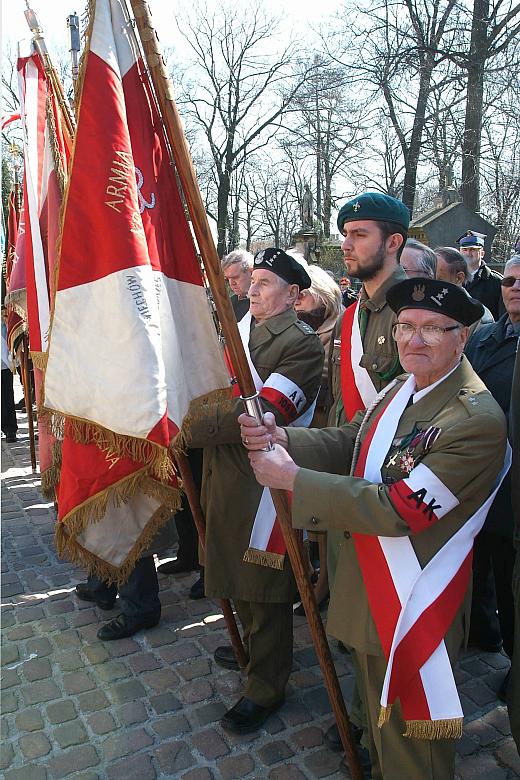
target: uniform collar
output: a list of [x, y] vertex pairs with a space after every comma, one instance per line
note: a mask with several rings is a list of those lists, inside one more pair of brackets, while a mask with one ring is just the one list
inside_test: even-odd
[[467, 358], [463, 355], [459, 366], [452, 372], [435, 388], [433, 393], [429, 393], [413, 405], [413, 412], [416, 422], [428, 422], [435, 416], [439, 414], [440, 410], [446, 406], [454, 395], [468, 396], [486, 390], [485, 386], [474, 372]]
[[264, 321], [255, 323], [255, 331], [259, 331], [260, 329], [264, 328], [272, 334], [276, 335], [284, 331], [298, 320], [294, 309], [291, 307], [285, 311]]
[[378, 312], [386, 306], [386, 294], [391, 287], [399, 282], [407, 279], [407, 276], [399, 264], [395, 269], [392, 273], [377, 289], [373, 296], [369, 298], [363, 285], [360, 295], [360, 306], [361, 306], [371, 311]]

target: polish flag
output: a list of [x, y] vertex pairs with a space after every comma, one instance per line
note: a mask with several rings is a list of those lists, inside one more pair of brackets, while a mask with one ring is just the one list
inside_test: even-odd
[[80, 95], [79, 117], [65, 210], [49, 352], [45, 380], [45, 406], [56, 418], [66, 419], [60, 488], [57, 538], [59, 550], [104, 576], [121, 582], [180, 499], [170, 451], [196, 407], [229, 392], [229, 380], [210, 313], [192, 237], [184, 212], [158, 114], [124, 3], [117, 0], [99, 0], [91, 6]]

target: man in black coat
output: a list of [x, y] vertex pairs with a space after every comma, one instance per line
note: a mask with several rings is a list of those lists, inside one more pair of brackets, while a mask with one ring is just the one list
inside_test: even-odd
[[[474, 549], [474, 568], [473, 601], [471, 620], [471, 637], [475, 644], [489, 650], [499, 650], [502, 642], [507, 656], [512, 657], [514, 629], [514, 611], [512, 587], [512, 575], [515, 559], [515, 550], [513, 544], [513, 514], [510, 473], [504, 480], [490, 510], [483, 529], [477, 538]], [[506, 264], [501, 286], [506, 313], [495, 323], [482, 326], [467, 343], [466, 354], [476, 372], [486, 385], [509, 419], [513, 373], [520, 332], [520, 256], [516, 255]], [[494, 608], [498, 606], [498, 621]], [[492, 593], [496, 591], [496, 603]]]
[[468, 270], [472, 276], [471, 281], [467, 282], [465, 286], [469, 294], [485, 305], [491, 312], [495, 320], [499, 319], [505, 311], [501, 292], [501, 274], [491, 269], [484, 261], [484, 242], [487, 235], [469, 230], [458, 239], [459, 249], [466, 259], [468, 264]]

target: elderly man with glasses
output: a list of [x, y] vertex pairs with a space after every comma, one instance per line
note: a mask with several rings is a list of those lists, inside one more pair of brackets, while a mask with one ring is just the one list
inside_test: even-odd
[[[345, 533], [329, 613], [328, 632], [352, 647], [362, 672], [364, 700], [368, 716], [372, 778], [388, 780], [446, 779], [454, 776], [455, 739], [461, 735], [463, 714], [453, 675], [453, 665], [464, 642], [470, 603], [471, 558], [473, 539], [483, 523], [504, 463], [506, 426], [503, 413], [462, 354], [470, 325], [482, 315], [482, 305], [453, 284], [427, 279], [407, 279], [387, 291], [387, 302], [398, 318], [393, 330], [405, 374], [384, 389], [366, 411], [358, 413], [348, 426], [296, 432], [276, 427], [268, 414], [260, 427], [249, 416], [241, 415], [242, 436], [247, 438], [250, 460], [260, 484], [292, 491], [293, 524], [308, 529], [340, 528]], [[346, 594], [356, 594], [356, 610], [346, 608]], [[276, 445], [271, 451], [260, 451], [271, 441]]]

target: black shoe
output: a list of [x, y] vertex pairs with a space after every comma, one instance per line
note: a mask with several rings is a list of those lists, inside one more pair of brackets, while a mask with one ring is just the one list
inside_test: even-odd
[[218, 646], [214, 653], [214, 660], [217, 665], [224, 668], [236, 671], [239, 671], [240, 668], [233, 649], [231, 646]]
[[[371, 780], [372, 776], [371, 770], [372, 768], [369, 751], [365, 748], [359, 745], [358, 744], [357, 749], [359, 757], [364, 780]], [[352, 776], [345, 757], [341, 761], [339, 768], [340, 772], [350, 777]]]
[[160, 620], [160, 615], [138, 616], [132, 617], [121, 614], [101, 627], [97, 633], [99, 639], [107, 641], [120, 639], [132, 636], [142, 629], [152, 628], [158, 624]]
[[223, 717], [220, 722], [221, 725], [224, 729], [233, 733], [242, 734], [253, 732], [259, 729], [271, 714], [278, 710], [284, 704], [284, 698], [273, 705], [266, 707], [257, 704], [248, 698], [242, 697]]
[[114, 607], [116, 596], [112, 598], [107, 596], [105, 597], [98, 597], [93, 591], [89, 589], [86, 583], [78, 583], [75, 588], [75, 593], [78, 598], [85, 601], [95, 602], [98, 607], [103, 610], [110, 610]]
[[204, 585], [204, 577], [202, 573], [197, 581], [191, 586], [189, 593], [189, 598], [193, 600], [199, 600], [205, 598]]
[[25, 400], [22, 396], [22, 399], [14, 405], [15, 410], [25, 412], [26, 409], [25, 404]]
[[[340, 737], [338, 728], [335, 722], [324, 734], [324, 742], [329, 749], [335, 752], [343, 751], [343, 746]], [[353, 738], [356, 744], [360, 744], [363, 733], [363, 729], [351, 723], [350, 726]]]
[[16, 433], [8, 433], [5, 435], [5, 439], [7, 443], [15, 443], [17, 442], [17, 438]]
[[162, 574], [173, 575], [187, 573], [198, 570], [200, 564], [177, 559], [169, 561], [162, 564], [157, 567], [157, 571]]

